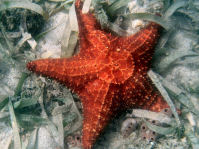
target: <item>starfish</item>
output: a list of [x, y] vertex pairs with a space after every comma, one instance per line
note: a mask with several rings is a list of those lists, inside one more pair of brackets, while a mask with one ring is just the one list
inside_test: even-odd
[[151, 68], [151, 60], [154, 52], [154, 48], [159, 37], [160, 26], [158, 24], [151, 22], [144, 28], [136, 34], [126, 37], [117, 36], [106, 30], [101, 29], [100, 25], [92, 13], [83, 14], [81, 10], [82, 8], [82, 4], [80, 0], [77, 0], [75, 4], [79, 28], [79, 37], [80, 49], [79, 53], [70, 58], [46, 59], [35, 60], [27, 64], [27, 68], [31, 71], [56, 80], [62, 83], [79, 95], [83, 106], [83, 114], [84, 118], [83, 122], [82, 139], [82, 145], [84, 149], [91, 149], [96, 140], [110, 120], [113, 117], [119, 112], [131, 108], [141, 108], [159, 112], [163, 108], [169, 107], [163, 99], [163, 98], [156, 89], [147, 75], [147, 71]]

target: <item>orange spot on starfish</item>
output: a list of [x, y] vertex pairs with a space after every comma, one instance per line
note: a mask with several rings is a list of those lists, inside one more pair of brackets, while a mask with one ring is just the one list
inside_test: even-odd
[[155, 111], [159, 111], [164, 108], [168, 107], [168, 106], [159, 93], [154, 87], [147, 74], [147, 72], [151, 65], [151, 61], [155, 45], [159, 37], [160, 26], [152, 22], [139, 32], [128, 37], [120, 37], [112, 34], [100, 28], [100, 25], [92, 13], [84, 14], [81, 13], [82, 3], [78, 0], [77, 0], [75, 5], [78, 19], [79, 29], [80, 51], [78, 54], [70, 58], [50, 59], [43, 59], [30, 62], [26, 65], [29, 70], [56, 80], [64, 84], [79, 95], [83, 105], [83, 113], [84, 117], [83, 124], [83, 130], [82, 143], [84, 149], [91, 149], [97, 138], [109, 121], [115, 114], [115, 113], [128, 108], [141, 108]]

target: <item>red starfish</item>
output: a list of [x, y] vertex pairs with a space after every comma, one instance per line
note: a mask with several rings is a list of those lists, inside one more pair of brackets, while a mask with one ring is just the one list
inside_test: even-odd
[[168, 107], [159, 93], [154, 87], [147, 75], [147, 71], [149, 70], [152, 57], [154, 51], [154, 47], [159, 37], [159, 32], [160, 26], [154, 23], [150, 23], [147, 27], [134, 35], [127, 37], [121, 37], [111, 34], [111, 33], [101, 29], [93, 14], [82, 14], [81, 10], [82, 6], [81, 0], [77, 0], [75, 5], [78, 19], [79, 29], [80, 51], [78, 54], [70, 58], [50, 59], [43, 59], [34, 61], [27, 64], [28, 69], [42, 75], [47, 76], [65, 84], [68, 87], [78, 94], [82, 102], [84, 119], [83, 124], [83, 135], [82, 140], [84, 149], [91, 149], [96, 139], [112, 117], [119, 111], [134, 107], [146, 109], [154, 111], [159, 111], [164, 108]]

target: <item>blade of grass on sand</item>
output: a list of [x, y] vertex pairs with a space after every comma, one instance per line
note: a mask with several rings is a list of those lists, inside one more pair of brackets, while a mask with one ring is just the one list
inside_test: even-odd
[[132, 114], [137, 117], [143, 118], [147, 118], [153, 120], [159, 121], [161, 123], [166, 123], [171, 125], [175, 125], [175, 120], [172, 118], [171, 118], [164, 114], [163, 113], [159, 113], [146, 110], [138, 109], [133, 109]]
[[28, 144], [26, 149], [39, 149], [37, 148], [38, 136], [37, 138], [38, 134], [38, 129], [35, 129], [31, 134], [31, 135], [28, 141]]
[[19, 95], [21, 92], [23, 84], [25, 80], [28, 76], [28, 74], [26, 73], [22, 73], [21, 78], [20, 78], [16, 88], [15, 91], [14, 97], [15, 96], [19, 96]]
[[[61, 148], [64, 148], [64, 134], [63, 121], [63, 117], [62, 113], [58, 113], [57, 115], [52, 116], [53, 123], [56, 125], [59, 135], [56, 141], [57, 141], [57, 142]], [[58, 103], [55, 103], [56, 107], [59, 107]]]
[[[48, 120], [44, 118], [43, 118], [40, 116], [35, 115], [31, 114], [33, 115], [27, 114], [19, 114], [21, 115], [17, 115], [19, 121], [22, 122], [28, 122], [31, 127], [34, 126], [35, 124], [36, 126], [39, 125], [39, 126], [42, 125], [47, 125], [48, 124]], [[31, 123], [33, 125], [31, 126]]]
[[92, 0], [85, 0], [82, 10], [82, 13], [88, 13], [91, 3]]
[[155, 15], [154, 15], [147, 13], [131, 13], [133, 14], [124, 15], [126, 21], [128, 21], [130, 19], [134, 20], [135, 19], [140, 19], [154, 22], [160, 25], [165, 29], [168, 30], [172, 27], [169, 21], [165, 21], [162, 17]]
[[165, 19], [167, 19], [179, 8], [185, 6], [188, 1], [186, 0], [177, 0], [174, 4], [170, 6], [170, 7], [166, 12], [164, 16]]
[[36, 97], [31, 97], [33, 98], [22, 99], [19, 101], [14, 103], [14, 109], [17, 109], [15, 108], [19, 109], [24, 108], [30, 106], [32, 106], [38, 103], [37, 99], [38, 101], [38, 98]]
[[176, 129], [175, 127], [163, 127], [151, 124], [151, 123], [145, 120], [144, 120], [147, 126], [147, 127], [153, 131], [157, 132], [159, 134], [166, 135], [174, 133]]
[[64, 30], [64, 33], [61, 40], [61, 57], [70, 57], [74, 52], [74, 50], [76, 46], [78, 38], [78, 26], [76, 13], [74, 3], [73, 4], [70, 9], [69, 12], [69, 16], [68, 21]]
[[0, 2], [0, 11], [7, 10], [5, 9], [20, 8], [27, 9], [35, 12], [41, 15], [45, 18], [47, 18], [47, 15], [40, 5], [36, 4], [37, 3], [32, 3], [28, 1], [3, 1], [5, 2]]
[[155, 73], [151, 70], [148, 72], [148, 74], [150, 78], [158, 89], [163, 97], [164, 97], [165, 100], [168, 104], [169, 105], [174, 116], [178, 126], [180, 127], [181, 125], [181, 123], [176, 109], [166, 90], [164, 88], [160, 82], [160, 81]]
[[0, 100], [0, 111], [7, 105], [9, 101], [9, 97], [1, 97]]
[[14, 149], [22, 149], [21, 146], [21, 141], [19, 133], [19, 129], [16, 118], [12, 103], [10, 100], [8, 105], [10, 114], [11, 124], [13, 129], [14, 143]]

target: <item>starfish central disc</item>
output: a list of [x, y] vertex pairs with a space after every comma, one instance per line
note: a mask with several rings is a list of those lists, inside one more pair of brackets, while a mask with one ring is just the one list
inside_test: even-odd
[[110, 52], [110, 53], [106, 64], [104, 64], [105, 68], [101, 71], [99, 73], [99, 79], [100, 79], [108, 83], [112, 83], [117, 84], [124, 83], [127, 79], [131, 77], [134, 69], [134, 64], [133, 59], [130, 52], [128, 51], [114, 51]]

